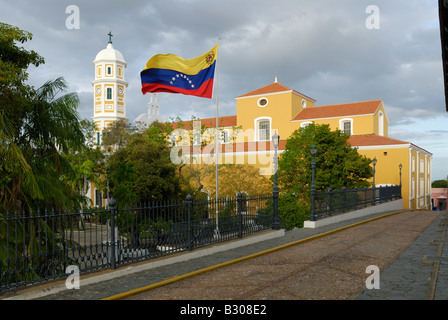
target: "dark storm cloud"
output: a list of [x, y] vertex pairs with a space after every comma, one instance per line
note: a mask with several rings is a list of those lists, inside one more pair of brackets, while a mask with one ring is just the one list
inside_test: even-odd
[[[112, 29], [115, 48], [121, 51], [128, 63], [127, 76], [129, 82], [128, 113], [131, 119], [143, 111], [147, 100], [139, 91], [139, 73], [148, 58], [156, 53], [175, 53], [187, 58], [201, 54], [215, 44], [217, 34], [222, 38], [219, 54], [219, 92], [224, 114], [235, 113], [235, 97], [272, 82], [277, 71], [280, 83], [316, 98], [319, 105], [381, 98], [395, 110], [405, 110], [394, 114], [393, 121], [399, 121], [404, 116], [411, 116], [414, 111], [425, 108], [429, 116], [439, 112], [442, 99], [441, 66], [436, 1], [407, 0], [375, 1], [380, 11], [380, 30], [366, 29], [366, 7], [372, 3], [365, 1], [266, 1], [203, 1], [181, 0], [145, 1], [75, 1], [81, 13], [80, 30], [66, 30], [66, 7], [74, 1], [18, 1], [4, 4], [2, 21], [17, 25], [34, 33], [35, 38], [29, 45], [45, 57], [48, 64], [32, 74], [36, 83], [63, 75], [76, 91], [91, 92], [92, 62], [95, 56], [107, 43], [107, 33]], [[183, 115], [194, 111], [193, 106], [198, 106], [198, 116], [213, 116], [213, 102], [196, 98], [163, 95], [160, 99], [164, 113]]]
[[[122, 52], [128, 64], [126, 75], [129, 85], [127, 99], [127, 115], [131, 121], [145, 111], [149, 97], [141, 95], [139, 74], [148, 59], [157, 53], [172, 53], [191, 58], [204, 53], [216, 44], [218, 34], [221, 39], [218, 58], [219, 111], [221, 115], [236, 114], [235, 97], [273, 82], [276, 72], [280, 83], [314, 98], [322, 105], [383, 98], [391, 127], [444, 115], [444, 98], [437, 0], [342, 0], [338, 1], [320, 0], [313, 1], [297, 0], [230, 0], [222, 1], [188, 0], [135, 0], [131, 1], [43, 0], [1, 0], [0, 20], [32, 32], [35, 38], [25, 46], [35, 50], [47, 59], [44, 66], [30, 69], [30, 82], [36, 86], [61, 75], [69, 82], [71, 91], [77, 91], [81, 98], [80, 113], [85, 119], [93, 116], [93, 94], [91, 82], [94, 76], [93, 61], [97, 53], [107, 46], [107, 33], [112, 30], [114, 47]], [[200, 117], [215, 117], [215, 100], [178, 95], [159, 94], [159, 102], [164, 116], [188, 119], [193, 115]], [[80, 8], [80, 30], [68, 30], [65, 25], [68, 14], [64, 11], [72, 3]], [[375, 5], [380, 11], [380, 30], [366, 28], [366, 20], [370, 14], [365, 11], [369, 5]], [[414, 136], [414, 131], [407, 131], [396, 130], [403, 138]]]

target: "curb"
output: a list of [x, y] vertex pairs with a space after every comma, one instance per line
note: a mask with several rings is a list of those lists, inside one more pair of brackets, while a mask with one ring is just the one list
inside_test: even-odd
[[245, 261], [252, 259], [271, 253], [304, 243], [324, 237], [357, 226], [404, 212], [408, 212], [410, 210], [402, 210], [372, 218], [349, 225], [332, 230], [323, 233], [282, 245], [253, 254], [232, 260], [202, 269], [179, 276], [163, 281], [115, 295], [100, 300], [121, 300], [161, 287], [176, 282], [200, 275], [209, 272], [213, 271]]

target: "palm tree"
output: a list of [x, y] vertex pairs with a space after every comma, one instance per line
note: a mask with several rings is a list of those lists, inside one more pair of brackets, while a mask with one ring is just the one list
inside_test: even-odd
[[44, 205], [59, 206], [72, 204], [74, 194], [70, 189], [60, 178], [64, 171], [71, 169], [63, 157], [64, 153], [73, 152], [80, 149], [84, 144], [84, 136], [79, 125], [79, 116], [76, 110], [79, 102], [76, 92], [57, 96], [66, 89], [67, 85], [63, 78], [58, 79], [47, 82], [37, 90], [27, 112], [22, 121], [22, 125], [18, 132], [16, 143], [30, 169], [26, 169], [22, 166], [13, 166], [11, 183], [7, 189], [8, 196], [7, 209], [21, 209]]

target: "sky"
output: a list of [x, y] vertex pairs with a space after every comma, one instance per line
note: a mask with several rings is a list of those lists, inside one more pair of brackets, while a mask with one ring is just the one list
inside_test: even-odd
[[[24, 45], [26, 49], [35, 51], [45, 58], [46, 63], [36, 68], [30, 66], [28, 83], [36, 87], [62, 76], [68, 83], [70, 92], [77, 92], [80, 98], [79, 112], [81, 117], [90, 119], [93, 115], [93, 86], [94, 72], [93, 61], [97, 53], [107, 46], [109, 31], [113, 34], [113, 46], [122, 53], [127, 63], [126, 78], [128, 82], [126, 115], [132, 122], [139, 114], [146, 113], [149, 96], [141, 93], [140, 73], [149, 58], [158, 53], [172, 53], [187, 59], [199, 56], [212, 48], [219, 42], [216, 98], [210, 99], [161, 92], [158, 99], [162, 116], [168, 119], [215, 118], [217, 101], [220, 116], [236, 114], [236, 97], [274, 82], [276, 72], [278, 82], [317, 100], [316, 106], [378, 99], [382, 98], [389, 121], [389, 137], [410, 142], [433, 154], [432, 180], [446, 179], [448, 172], [448, 114], [445, 108], [438, 9], [438, 0], [275, 0], [144, 0], [117, 1], [93, 0], [1, 0], [0, 21], [33, 33], [33, 39]], [[69, 9], [74, 4], [79, 10], [79, 20], [74, 11]]]

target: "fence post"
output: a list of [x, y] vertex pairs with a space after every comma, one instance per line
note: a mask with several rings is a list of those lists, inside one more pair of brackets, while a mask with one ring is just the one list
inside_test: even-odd
[[376, 200], [376, 187], [372, 187], [372, 206], [375, 206]]
[[347, 192], [345, 187], [342, 188], [343, 194], [342, 192], [343, 196], [343, 212], [346, 212], [350, 210], [348, 210], [347, 199]]
[[189, 193], [186, 197], [187, 207], [187, 217], [188, 225], [187, 223], [188, 237], [188, 250], [191, 251], [192, 251], [192, 239], [191, 216], [192, 201], [192, 197]]
[[115, 240], [116, 242], [115, 235], [115, 212], [116, 200], [112, 198], [111, 198], [109, 202], [109, 204], [111, 215], [110, 227], [111, 231], [111, 262], [110, 260], [111, 265], [111, 269], [115, 269], [116, 267], [116, 258], [115, 253], [116, 245]]
[[238, 229], [239, 234], [239, 238], [242, 238], [243, 234], [242, 236], [242, 194], [243, 193], [239, 192], [237, 194], [237, 203], [239, 218], [238, 216], [239, 226], [239, 231]]
[[332, 208], [331, 204], [332, 188], [328, 188], [328, 198], [327, 211], [329, 216], [333, 215], [331, 213]]
[[278, 204], [279, 192], [278, 187], [274, 187], [273, 196], [273, 212], [274, 216], [273, 227], [274, 230], [278, 230], [280, 229], [279, 224], [278, 208]]

